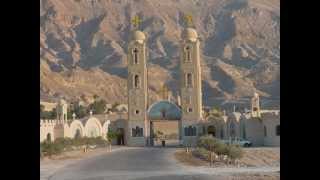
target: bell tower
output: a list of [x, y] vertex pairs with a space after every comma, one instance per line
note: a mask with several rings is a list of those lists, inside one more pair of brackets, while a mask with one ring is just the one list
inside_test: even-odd
[[146, 42], [146, 38], [144, 33], [138, 30], [134, 30], [132, 33], [128, 48], [128, 57], [127, 55], [128, 63], [128, 78], [127, 82], [128, 92], [128, 120], [126, 137], [128, 146], [145, 146], [148, 135], [147, 110], [147, 81]]
[[251, 100], [251, 116], [254, 117], [261, 117], [260, 109], [260, 105], [259, 94], [255, 92], [254, 95]]
[[58, 103], [56, 108], [57, 114], [57, 119], [59, 122], [66, 123], [67, 121], [67, 116], [68, 118], [67, 114], [68, 110], [67, 111], [68, 105], [65, 100], [61, 98]]
[[196, 136], [198, 136], [200, 129], [197, 124], [202, 118], [202, 106], [201, 77], [200, 54], [200, 42], [196, 30], [193, 28], [188, 27], [183, 30], [181, 38], [182, 38], [180, 48], [180, 89], [181, 99], [182, 117], [180, 129], [181, 133], [181, 140], [183, 140], [184, 144], [192, 144], [196, 143]]

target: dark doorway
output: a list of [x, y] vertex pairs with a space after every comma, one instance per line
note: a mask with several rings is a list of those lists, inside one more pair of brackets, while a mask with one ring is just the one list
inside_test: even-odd
[[77, 129], [75, 135], [75, 137], [73, 138], [77, 139], [81, 138], [81, 134], [80, 129]]
[[118, 128], [117, 131], [118, 136], [117, 137], [117, 145], [124, 145], [124, 128]]
[[155, 134], [153, 127], [153, 123], [154, 122], [150, 121], [150, 143], [149, 141], [150, 145], [150, 146], [154, 146], [154, 142]]
[[46, 140], [49, 142], [51, 142], [51, 134], [49, 132], [46, 137]]
[[212, 135], [214, 138], [216, 135], [216, 130], [215, 126], [208, 126], [207, 130], [208, 134], [208, 135]]

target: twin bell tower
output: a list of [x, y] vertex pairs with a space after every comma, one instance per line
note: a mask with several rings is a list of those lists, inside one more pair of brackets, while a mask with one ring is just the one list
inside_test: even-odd
[[[149, 144], [150, 140], [150, 124], [147, 112], [148, 87], [146, 45], [147, 40], [145, 35], [138, 27], [141, 21], [136, 15], [132, 21], [135, 28], [131, 33], [130, 40], [128, 47], [128, 77], [127, 81], [128, 93], [128, 121], [126, 129], [126, 143], [130, 146], [144, 146]], [[201, 130], [198, 126], [198, 124], [202, 119], [202, 103], [201, 80], [200, 51], [200, 42], [196, 30], [191, 28], [192, 22], [191, 16], [186, 16], [186, 26], [181, 33], [180, 48], [180, 84], [181, 106], [182, 118], [179, 122], [179, 139], [185, 144], [192, 144], [196, 142], [197, 137]], [[185, 130], [187, 129], [194, 129], [191, 131]]]

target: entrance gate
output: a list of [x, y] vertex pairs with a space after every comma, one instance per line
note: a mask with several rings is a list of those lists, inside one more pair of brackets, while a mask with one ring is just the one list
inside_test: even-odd
[[163, 101], [159, 101], [151, 105], [148, 111], [148, 117], [150, 133], [150, 145], [153, 146], [162, 146], [162, 142], [164, 139], [166, 146], [175, 146], [179, 145], [180, 131], [179, 127], [180, 127], [181, 114], [181, 110], [177, 105], [172, 102], [164, 100]]

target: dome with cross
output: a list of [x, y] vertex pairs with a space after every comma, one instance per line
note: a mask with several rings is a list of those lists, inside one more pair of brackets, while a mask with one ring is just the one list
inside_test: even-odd
[[198, 37], [196, 30], [192, 28], [187, 28], [183, 30], [182, 33], [182, 38], [187, 40], [196, 41]]
[[146, 37], [144, 33], [141, 31], [137, 30], [133, 32], [132, 35], [132, 40], [143, 41], [147, 38]]

